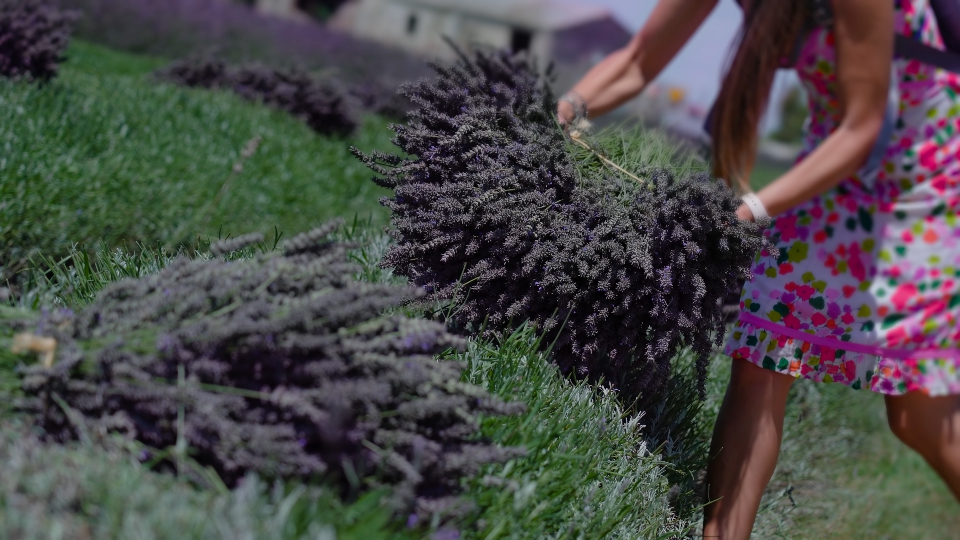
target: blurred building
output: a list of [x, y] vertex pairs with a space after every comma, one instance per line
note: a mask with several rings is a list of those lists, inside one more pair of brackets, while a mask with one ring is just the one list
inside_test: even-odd
[[517, 51], [528, 51], [536, 57], [567, 64], [583, 64], [597, 61], [608, 53], [626, 45], [632, 35], [607, 9], [589, 4], [557, 0], [350, 0], [330, 19], [331, 26], [364, 38], [399, 47], [415, 53], [442, 58], [452, 58], [455, 53], [444, 41], [445, 36], [465, 50], [478, 46], [489, 46]]
[[621, 112], [624, 116], [638, 120], [647, 127], [664, 129], [679, 138], [698, 143], [703, 143], [709, 140], [704, 130], [704, 125], [708, 111], [703, 106], [689, 98], [687, 89], [681, 86], [653, 82], [648, 85], [644, 92], [623, 106]]
[[254, 0], [250, 3], [254, 5], [260, 12], [285, 18], [300, 19], [306, 19], [306, 14], [300, 8], [298, 0]]

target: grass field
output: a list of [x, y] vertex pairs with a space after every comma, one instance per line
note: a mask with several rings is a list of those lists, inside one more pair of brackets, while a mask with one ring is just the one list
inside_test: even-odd
[[343, 505], [333, 493], [320, 487], [273, 485], [251, 476], [240, 489], [225, 493], [196, 489], [189, 484], [172, 476], [153, 473], [138, 465], [121, 443], [106, 449], [99, 446], [61, 446], [41, 444], [22, 422], [10, 419], [0, 422], [0, 458], [4, 462], [0, 483], [0, 537], [24, 540], [115, 538], [128, 540], [274, 539], [331, 538], [333, 534], [344, 540], [412, 540], [417, 537], [388, 525], [389, 514], [378, 509], [375, 497], [363, 499], [352, 505]]
[[754, 168], [750, 183], [752, 188], [756, 191], [765, 186], [777, 178], [789, 168], [784, 166], [766, 163], [758, 163]]
[[[387, 242], [375, 229], [387, 220], [376, 199], [387, 193], [370, 183], [368, 171], [347, 152], [347, 146], [388, 149], [391, 135], [384, 120], [369, 116], [357, 136], [347, 139], [322, 139], [293, 118], [222, 93], [186, 90], [155, 83], [148, 74], [165, 61], [121, 54], [77, 42], [59, 78], [45, 88], [0, 81], [0, 265], [9, 273], [66, 256], [75, 243], [95, 251], [88, 266], [65, 264], [60, 272], [23, 280], [37, 302], [79, 306], [106, 282], [155, 270], [168, 259], [155, 246], [195, 245], [197, 238], [278, 229], [290, 236], [332, 216], [359, 217], [368, 225], [350, 233], [363, 245], [356, 255], [366, 279], [389, 279], [389, 274], [374, 267]], [[463, 358], [468, 365], [467, 378], [500, 394], [529, 403], [529, 413], [505, 423], [485, 422], [484, 433], [505, 444], [526, 444], [531, 456], [488, 471], [466, 487], [478, 508], [460, 538], [667, 538], [685, 524], [665, 521], [667, 480], [663, 461], [643, 451], [642, 440], [631, 426], [645, 419], [625, 418], [613, 397], [565, 381], [533, 351], [534, 334], [522, 330], [502, 344], [475, 342]], [[339, 538], [404, 538], [410, 535], [387, 525], [361, 503], [346, 508], [324, 497], [322, 486], [260, 485], [239, 493], [211, 493], [140, 468], [121, 447], [105, 454], [84, 447], [43, 449], [29, 439], [16, 419], [7, 418], [0, 429], [0, 459], [18, 466], [5, 468], [0, 484], [0, 532], [12, 537], [49, 538], [49, 531], [62, 531], [62, 538], [234, 538], [244, 531], [251, 538], [318, 538], [336, 529]], [[792, 395], [781, 462], [758, 519], [755, 538], [960, 538], [960, 509], [933, 473], [886, 431], [881, 397], [837, 386], [797, 383]], [[718, 357], [711, 372], [703, 421], [711, 425], [724, 388], [728, 362]], [[263, 144], [244, 162], [240, 152], [257, 136]], [[781, 172], [764, 168], [753, 179], [759, 186]], [[10, 367], [0, 364], [0, 385], [15, 379]]]
[[[101, 240], [111, 246], [153, 245], [195, 241], [197, 237], [252, 232], [299, 231], [336, 216], [361, 215], [381, 224], [387, 216], [376, 200], [387, 193], [369, 181], [370, 173], [348, 153], [348, 146], [387, 149], [391, 136], [385, 120], [368, 116], [356, 136], [346, 140], [318, 137], [304, 124], [286, 114], [251, 103], [224, 92], [193, 91], [155, 82], [149, 73], [164, 62], [114, 53], [95, 46], [75, 43], [60, 76], [44, 88], [0, 80], [0, 201], [0, 264], [10, 276], [37, 252], [49, 256], [63, 255], [73, 243], [90, 245]], [[240, 155], [258, 137], [262, 142], [247, 160]]]

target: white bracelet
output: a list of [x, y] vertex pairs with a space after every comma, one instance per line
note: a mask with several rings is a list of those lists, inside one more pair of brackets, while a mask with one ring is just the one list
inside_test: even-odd
[[748, 193], [742, 197], [743, 203], [747, 205], [753, 215], [755, 220], [766, 219], [770, 217], [766, 209], [758, 196], [754, 193]]

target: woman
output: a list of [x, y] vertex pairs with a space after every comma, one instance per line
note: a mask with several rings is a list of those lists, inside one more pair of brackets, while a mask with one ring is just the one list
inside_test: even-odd
[[[755, 156], [757, 127], [776, 69], [785, 64], [796, 69], [809, 94], [810, 116], [803, 153], [794, 167], [756, 194], [747, 194], [737, 216], [747, 220], [768, 213], [773, 222], [767, 233], [782, 252], [777, 260], [759, 255], [741, 298], [741, 313], [724, 350], [734, 359], [730, 383], [715, 427], [707, 480], [710, 503], [705, 509], [704, 538], [748, 539], [764, 489], [773, 474], [781, 441], [785, 404], [792, 381], [800, 377], [884, 393], [890, 429], [905, 443], [922, 455], [960, 499], [960, 228], [956, 227], [960, 200], [960, 77], [915, 61], [893, 58], [894, 32], [942, 48], [941, 38], [927, 0], [831, 0], [832, 25], [809, 27], [812, 16], [824, 13], [814, 0], [746, 0], [744, 28], [723, 83], [713, 122], [715, 175], [745, 190]], [[594, 67], [557, 105], [560, 122], [572, 121], [578, 108], [597, 116], [613, 109], [643, 90], [677, 53], [713, 9], [717, 0], [661, 0], [632, 42]], [[899, 107], [878, 169], [862, 169], [883, 128], [890, 88], [899, 91]]]

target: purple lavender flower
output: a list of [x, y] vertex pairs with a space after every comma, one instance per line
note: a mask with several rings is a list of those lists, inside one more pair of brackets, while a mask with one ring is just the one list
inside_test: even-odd
[[[249, 471], [266, 478], [311, 478], [319, 476], [348, 493], [355, 489], [349, 478], [361, 477], [363, 489], [391, 487], [389, 501], [399, 517], [416, 511], [423, 520], [444, 512], [461, 491], [464, 479], [487, 466], [523, 455], [522, 448], [501, 448], [487, 442], [470, 416], [519, 413], [523, 406], [505, 403], [481, 390], [460, 385], [462, 365], [454, 361], [435, 359], [441, 352], [465, 347], [465, 340], [447, 332], [441, 323], [383, 314], [419, 294], [417, 288], [355, 283], [346, 246], [330, 240], [335, 223], [292, 237], [282, 249], [252, 258], [176, 259], [157, 274], [116, 282], [103, 289], [89, 305], [75, 314], [45, 309], [35, 320], [14, 322], [17, 328], [37, 327], [37, 333], [58, 340], [56, 369], [28, 366], [23, 371], [24, 411], [32, 416], [52, 440], [67, 441], [76, 437], [75, 423], [50, 396], [58, 395], [97, 432], [119, 432], [153, 448], [169, 448], [185, 437], [193, 460], [216, 471], [228, 486], [237, 486]], [[242, 236], [212, 245], [211, 250], [224, 255], [258, 241], [258, 236]]]
[[64, 60], [64, 52], [69, 42], [72, 25], [76, 18], [76, 13], [69, 11], [63, 11], [43, 0], [6, 0], [0, 3], [0, 76], [18, 79], [45, 81], [52, 79], [57, 73], [59, 64]]
[[576, 171], [561, 131], [556, 127], [549, 85], [523, 57], [501, 52], [483, 52], [437, 68], [437, 77], [403, 87], [407, 96], [418, 105], [405, 125], [394, 126], [400, 155], [354, 153], [379, 175], [374, 181], [396, 193], [383, 203], [392, 211], [392, 237], [396, 240], [382, 263], [427, 292], [431, 300], [458, 300], [452, 324], [495, 338], [530, 320], [544, 333], [543, 347], [551, 346], [554, 360], [563, 371], [620, 388], [626, 400], [642, 408], [657, 401], [671, 373], [671, 361], [679, 347], [691, 344], [697, 353], [701, 392], [708, 358], [722, 331], [725, 317], [720, 300], [750, 273], [750, 262], [764, 243], [757, 226], [736, 219], [737, 196], [703, 173], [680, 178], [666, 170], [639, 171], [646, 188], [632, 190], [602, 173], [585, 178]]

